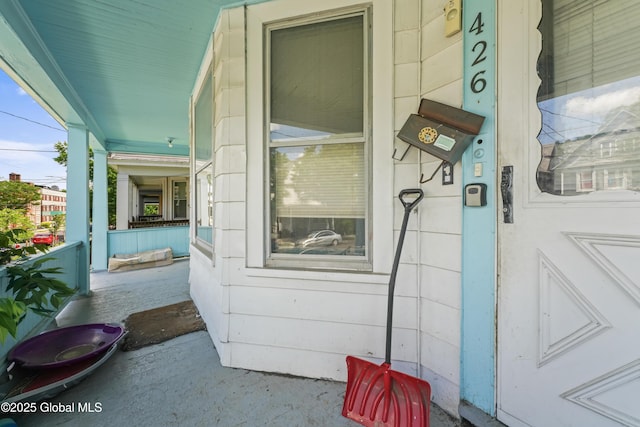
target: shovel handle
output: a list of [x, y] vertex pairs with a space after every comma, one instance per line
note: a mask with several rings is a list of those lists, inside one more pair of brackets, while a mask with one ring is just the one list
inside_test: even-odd
[[393, 317], [393, 310], [394, 294], [396, 278], [406, 231], [410, 214], [413, 209], [422, 199], [424, 195], [423, 190], [419, 189], [404, 189], [400, 191], [398, 197], [404, 207], [404, 213], [401, 228], [391, 272], [388, 289], [387, 314], [386, 336], [385, 363], [391, 364], [391, 345]]
[[424, 192], [418, 188], [416, 189], [405, 189], [401, 190], [398, 196], [406, 211], [410, 211], [421, 201], [424, 196]]

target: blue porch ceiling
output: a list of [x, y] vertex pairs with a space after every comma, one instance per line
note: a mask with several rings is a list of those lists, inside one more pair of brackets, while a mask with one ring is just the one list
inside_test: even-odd
[[[62, 121], [83, 121], [107, 150], [152, 153], [187, 154], [189, 131], [188, 113], [189, 99], [201, 62], [221, 8], [246, 3], [235, 0], [190, 0], [186, 2], [171, 0], [1, 0], [0, 5], [0, 25], [12, 33], [19, 42], [0, 41], [0, 59], [4, 68], [17, 77]], [[169, 152], [166, 137], [175, 137], [174, 149]], [[34, 60], [41, 69], [33, 70]]]

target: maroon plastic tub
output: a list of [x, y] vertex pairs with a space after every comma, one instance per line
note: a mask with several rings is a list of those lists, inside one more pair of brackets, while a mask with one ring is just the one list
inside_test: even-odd
[[107, 351], [113, 344], [121, 339], [125, 333], [124, 325], [114, 324], [96, 323], [98, 324], [85, 324], [61, 328], [47, 331], [17, 344], [8, 354], [7, 359], [25, 368], [32, 369], [49, 369], [72, 365], [78, 362], [91, 358]]

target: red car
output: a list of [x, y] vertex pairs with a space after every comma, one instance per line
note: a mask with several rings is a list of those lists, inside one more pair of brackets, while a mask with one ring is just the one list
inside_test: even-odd
[[37, 233], [33, 236], [32, 241], [33, 244], [39, 244], [52, 245], [53, 243], [54, 237], [52, 233], [48, 232], [49, 233]]

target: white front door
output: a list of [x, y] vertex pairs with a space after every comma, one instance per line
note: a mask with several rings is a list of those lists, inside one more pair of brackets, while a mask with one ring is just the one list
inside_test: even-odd
[[[498, 0], [498, 177], [505, 166], [511, 166], [512, 223], [507, 223], [500, 212], [498, 231], [499, 259], [497, 385], [498, 418], [510, 426], [640, 426], [640, 37], [640, 2], [633, 0]], [[505, 191], [510, 178], [504, 177]]]

